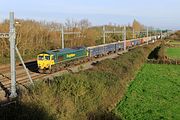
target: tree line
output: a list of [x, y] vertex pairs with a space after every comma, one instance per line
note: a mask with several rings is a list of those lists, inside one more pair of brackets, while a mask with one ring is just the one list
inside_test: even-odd
[[[23, 58], [26, 59], [30, 59], [35, 58], [37, 54], [46, 50], [56, 49], [61, 48], [61, 31], [62, 23], [50, 22], [41, 21], [29, 20], [16, 19], [19, 23], [21, 23], [16, 26], [16, 43]], [[89, 46], [91, 46], [104, 43], [103, 42], [102, 34], [102, 27], [104, 26], [92, 26], [91, 22], [90, 22], [86, 19], [85, 19], [78, 21], [71, 20], [67, 19], [64, 25], [65, 31], [66, 32], [71, 31], [75, 32], [80, 31], [80, 34], [65, 35], [65, 47]], [[5, 63], [8, 62], [9, 56], [9, 41], [5, 39], [1, 39], [0, 44], [1, 48], [0, 49], [0, 55], [1, 63]], [[133, 37], [132, 33], [132, 29], [139, 30], [143, 27], [142, 26], [139, 22], [135, 21], [134, 20], [132, 27], [129, 24], [127, 27], [127, 39], [129, 39]], [[123, 39], [123, 38], [122, 34], [110, 34], [106, 35], [107, 42], [113, 42], [118, 41]], [[10, 21], [6, 20], [1, 23], [0, 24], [0, 33], [5, 32], [9, 32], [9, 22]], [[108, 24], [110, 25], [106, 25], [106, 29], [109, 30], [123, 30], [123, 26], [118, 25], [114, 25]]]

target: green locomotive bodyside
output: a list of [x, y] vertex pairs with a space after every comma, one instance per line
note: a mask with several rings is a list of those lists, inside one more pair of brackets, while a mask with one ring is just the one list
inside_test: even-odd
[[75, 60], [88, 56], [88, 53], [85, 47], [80, 47], [82, 48], [73, 48], [75, 49], [69, 48], [60, 49], [49, 51], [48, 52], [49, 54], [53, 54], [53, 57], [55, 64], [62, 63], [69, 61]]

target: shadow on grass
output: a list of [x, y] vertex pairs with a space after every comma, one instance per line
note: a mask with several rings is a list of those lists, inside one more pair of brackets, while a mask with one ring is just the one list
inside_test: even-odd
[[55, 120], [55, 118], [54, 117], [49, 115], [47, 112], [35, 105], [25, 105], [18, 103], [12, 103], [14, 104], [5, 105], [7, 106], [0, 107], [0, 120]]
[[114, 114], [110, 112], [101, 112], [97, 111], [99, 112], [93, 112], [88, 114], [88, 120], [123, 120]]

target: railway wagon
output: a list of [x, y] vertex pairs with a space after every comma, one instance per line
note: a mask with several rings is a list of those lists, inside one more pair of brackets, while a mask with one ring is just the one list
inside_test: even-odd
[[99, 45], [97, 46], [87, 47], [87, 52], [88, 50], [89, 57], [94, 57], [104, 54], [104, 45]]
[[132, 47], [131, 41], [126, 41], [126, 47], [128, 48]]
[[124, 47], [124, 43], [122, 40], [121, 42], [119, 41], [117, 42], [116, 42], [104, 45], [105, 54], [106, 53], [115, 52], [119, 50], [122, 50]]
[[141, 38], [140, 41], [141, 45], [142, 44], [145, 42], [144, 38]]
[[[85, 47], [80, 47], [78, 48], [67, 48], [63, 49], [51, 50], [44, 52], [38, 55], [37, 60], [39, 70], [46, 70], [50, 70], [50, 71], [54, 69], [54, 66], [65, 63], [66, 62], [79, 59], [84, 57], [88, 56], [88, 55], [87, 51]], [[41, 72], [43, 71], [39, 71]]]
[[125, 49], [124, 48], [124, 42], [122, 41], [120, 41], [114, 44], [116, 44], [115, 48], [116, 46], [116, 51], [121, 50]]
[[89, 52], [89, 57], [96, 57], [102, 55], [104, 55], [110, 53], [115, 52], [124, 48], [124, 43], [122, 42], [114, 42], [116, 43], [105, 44], [96, 46], [88, 47], [87, 48], [88, 54]]
[[152, 36], [151, 39], [152, 40], [156, 40], [156, 36]]
[[156, 39], [157, 41], [157, 36], [152, 36], [150, 41], [154, 43], [155, 41]]
[[108, 54], [108, 53], [116, 51], [116, 44], [112, 43], [113, 44], [108, 44], [104, 46], [104, 53]]
[[139, 45], [140, 44], [140, 40], [138, 39], [134, 39], [136, 40], [132, 40], [131, 43], [132, 46]]
[[151, 37], [145, 37], [144, 39], [144, 43], [145, 41], [146, 43], [151, 40]]

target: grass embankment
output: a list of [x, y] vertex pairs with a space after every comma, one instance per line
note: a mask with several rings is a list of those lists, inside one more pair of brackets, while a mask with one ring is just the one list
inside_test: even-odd
[[180, 59], [180, 47], [178, 48], [166, 48], [166, 52], [167, 56], [173, 59]]
[[[174, 59], [180, 59], [180, 41], [176, 40], [172, 40], [169, 44], [171, 45], [171, 47], [167, 47], [165, 51], [165, 53], [169, 58]], [[172, 46], [173, 46], [173, 47], [172, 48]]]
[[144, 66], [135, 79], [130, 85], [128, 89], [126, 94], [115, 110], [115, 113], [120, 116], [124, 119], [130, 120], [143, 119], [141, 120], [156, 119], [171, 119], [178, 120], [180, 117], [180, 101], [179, 103], [180, 97], [180, 66], [174, 65], [167, 65], [149, 64], [145, 64]]
[[[88, 119], [92, 120], [97, 119], [107, 119], [105, 118], [114, 119], [119, 119], [112, 114], [107, 112], [111, 111], [123, 96], [128, 83], [134, 78], [137, 72], [145, 62], [148, 55], [159, 43], [155, 43], [150, 45], [137, 48], [123, 55], [122, 55], [115, 59], [110, 59], [103, 61], [95, 66], [93, 69], [74, 74], [68, 74], [57, 77], [52, 81], [45, 83], [41, 82], [36, 84], [35, 88], [29, 93], [22, 97], [21, 104], [27, 105], [31, 108], [33, 107], [32, 105], [36, 106], [34, 110], [27, 111], [23, 112], [22, 111], [18, 111], [16, 107], [11, 111], [17, 116], [22, 119], [28, 118], [32, 118], [31, 120], [34, 120], [34, 115], [42, 119], [46, 118], [42, 115], [43, 116], [38, 116], [38, 112], [42, 113], [42, 111], [46, 113], [48, 117], [45, 119], [52, 119], [52, 115], [54, 119], [69, 120], [81, 120]], [[0, 112], [0, 116], [7, 115], [6, 117], [12, 117], [8, 109]], [[37, 107], [39, 111], [36, 112]], [[34, 113], [33, 118], [32, 116], [32, 113]], [[28, 113], [31, 112], [31, 114]]]

